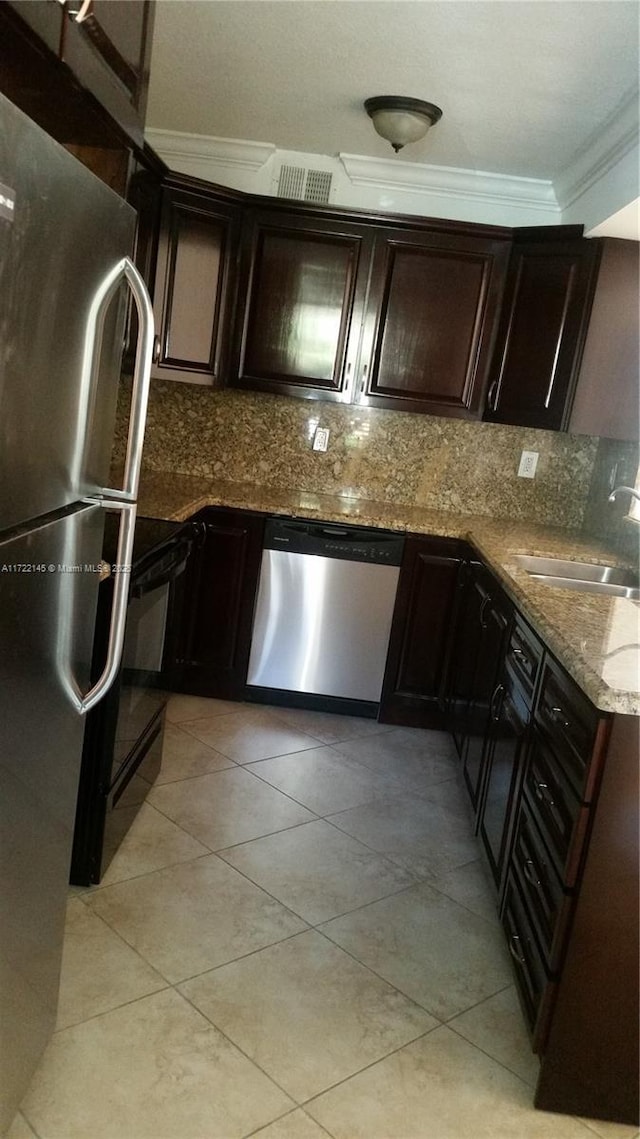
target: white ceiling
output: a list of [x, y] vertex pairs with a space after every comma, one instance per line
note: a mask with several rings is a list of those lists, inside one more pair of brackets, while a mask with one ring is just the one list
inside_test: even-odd
[[161, 0], [157, 3], [147, 124], [151, 128], [273, 143], [279, 148], [331, 155], [346, 152], [392, 158], [391, 147], [376, 135], [361, 105], [365, 97], [396, 93], [426, 99], [443, 107], [443, 120], [421, 141], [402, 150], [402, 160], [553, 180], [638, 88], [638, 4], [633, 0], [348, 0]]

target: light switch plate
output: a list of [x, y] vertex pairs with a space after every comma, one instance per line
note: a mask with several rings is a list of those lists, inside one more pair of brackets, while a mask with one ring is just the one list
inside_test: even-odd
[[521, 456], [518, 472], [518, 477], [533, 479], [535, 476], [539, 454], [538, 452], [535, 452], [523, 450]]
[[318, 427], [315, 432], [313, 442], [313, 450], [315, 451], [326, 452], [328, 448], [329, 435], [330, 433], [328, 428], [324, 428]]

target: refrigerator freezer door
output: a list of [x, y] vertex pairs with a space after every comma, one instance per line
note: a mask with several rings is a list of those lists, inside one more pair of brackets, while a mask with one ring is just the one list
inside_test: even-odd
[[[64, 920], [84, 723], [68, 690], [69, 674], [83, 691], [88, 688], [99, 576], [89, 568], [98, 564], [102, 549], [103, 511], [97, 506], [85, 506], [0, 544], [0, 890], [0, 1135], [9, 1126], [55, 1023]], [[70, 633], [60, 641], [61, 612], [67, 613]]]
[[124, 280], [106, 313], [93, 391], [82, 391], [93, 300], [102, 282], [133, 246], [135, 211], [8, 101], [0, 95], [0, 419], [3, 437], [0, 452], [0, 531], [55, 510], [107, 485], [110, 462], [128, 291]]

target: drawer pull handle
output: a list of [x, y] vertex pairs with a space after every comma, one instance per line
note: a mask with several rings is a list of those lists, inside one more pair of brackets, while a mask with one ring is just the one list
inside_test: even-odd
[[508, 945], [509, 951], [514, 960], [522, 967], [526, 967], [526, 959], [519, 950], [520, 938], [517, 934], [512, 934]]
[[565, 714], [561, 706], [552, 706], [549, 710], [549, 716], [554, 723], [558, 724], [567, 729], [571, 727], [570, 723], [566, 718]]
[[498, 379], [494, 380], [489, 389], [487, 401], [487, 409], [490, 411], [495, 411], [497, 407], [499, 386]]
[[539, 877], [534, 863], [532, 859], [525, 859], [522, 864], [522, 869], [524, 876], [527, 880], [534, 888], [539, 889], [542, 887], [542, 883]]
[[555, 803], [551, 793], [547, 784], [543, 782], [536, 782], [535, 787], [535, 794], [539, 801], [550, 807], [554, 807]]
[[490, 718], [493, 722], [497, 722], [499, 720], [501, 711], [501, 700], [505, 692], [505, 688], [503, 684], [498, 684], [495, 689], [491, 698], [490, 705]]

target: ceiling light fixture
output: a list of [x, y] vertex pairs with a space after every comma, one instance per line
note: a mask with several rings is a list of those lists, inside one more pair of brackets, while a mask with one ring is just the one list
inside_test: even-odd
[[397, 96], [380, 96], [367, 99], [363, 106], [371, 118], [376, 132], [391, 144], [396, 153], [405, 145], [422, 139], [430, 127], [439, 121], [442, 116], [442, 110], [434, 104], [414, 98]]

